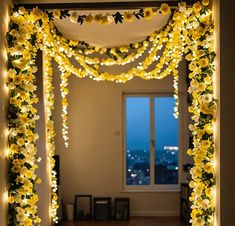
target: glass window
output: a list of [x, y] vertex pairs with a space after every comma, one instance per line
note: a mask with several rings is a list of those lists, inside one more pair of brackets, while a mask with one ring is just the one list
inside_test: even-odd
[[174, 118], [173, 113], [175, 102], [173, 96], [158, 96], [154, 95], [144, 96], [127, 96], [125, 98], [125, 166], [125, 183], [127, 186], [142, 185], [150, 186], [159, 185], [178, 185], [178, 166], [179, 162], [178, 157], [178, 119]]
[[150, 154], [149, 150], [150, 136], [150, 97], [127, 97], [126, 100], [126, 176], [127, 174], [126, 181], [126, 185], [150, 185]]
[[155, 121], [154, 125], [155, 143], [155, 148], [154, 152], [155, 158], [155, 175], [154, 173], [155, 179], [155, 184], [178, 184], [178, 119], [175, 118], [172, 113], [175, 103], [174, 97], [154, 97], [154, 115]]

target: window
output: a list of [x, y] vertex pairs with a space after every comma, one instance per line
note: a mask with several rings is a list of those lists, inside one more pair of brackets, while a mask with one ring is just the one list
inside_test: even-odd
[[145, 95], [124, 95], [125, 109], [125, 160], [125, 188], [130, 189], [149, 188], [154, 190], [158, 188], [178, 188], [179, 162], [179, 156], [178, 151], [179, 147], [178, 126], [178, 119], [174, 118], [173, 111], [175, 102], [173, 96]]

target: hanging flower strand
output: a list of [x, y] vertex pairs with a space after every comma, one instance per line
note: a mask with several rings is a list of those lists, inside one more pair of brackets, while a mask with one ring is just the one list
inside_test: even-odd
[[49, 160], [51, 175], [50, 179], [51, 189], [51, 216], [54, 223], [58, 223], [57, 209], [59, 208], [58, 202], [57, 189], [58, 191], [57, 185], [57, 181], [56, 172], [54, 168], [55, 166], [55, 161], [54, 157], [55, 153], [55, 133], [54, 122], [52, 118], [52, 112], [54, 109], [54, 100], [55, 98], [53, 90], [54, 88], [52, 83], [53, 79], [53, 71], [51, 63], [52, 59], [49, 55], [47, 51], [45, 51], [45, 74], [44, 78], [45, 96], [45, 107], [46, 129], [46, 140], [49, 156]]
[[66, 71], [60, 66], [59, 67], [61, 71], [61, 79], [60, 88], [62, 100], [62, 115], [61, 113], [62, 121], [62, 134], [64, 141], [65, 147], [67, 148], [69, 144], [68, 141], [69, 137], [68, 136], [68, 103], [67, 96], [69, 92], [68, 85], [68, 78], [70, 75], [70, 73]]

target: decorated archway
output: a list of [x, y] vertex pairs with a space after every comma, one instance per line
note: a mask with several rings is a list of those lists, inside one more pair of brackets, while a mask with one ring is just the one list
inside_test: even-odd
[[[151, 19], [154, 14], [170, 15], [171, 8], [164, 2], [159, 8], [150, 8], [142, 9], [137, 12], [131, 12], [127, 11], [122, 14], [118, 12], [112, 15], [81, 15], [65, 10], [42, 11], [36, 7], [32, 10], [28, 11], [22, 7], [13, 9], [10, 22], [10, 30], [8, 34], [8, 87], [10, 92], [8, 117], [9, 125], [9, 225], [29, 225], [40, 224], [40, 219], [37, 214], [37, 205], [38, 197], [35, 190], [35, 183], [41, 183], [35, 172], [38, 160], [35, 142], [38, 138], [35, 129], [35, 123], [38, 118], [34, 105], [38, 100], [35, 94], [35, 73], [37, 69], [35, 61], [38, 48], [43, 50], [45, 55], [45, 73], [44, 80], [45, 86], [47, 147], [49, 151], [51, 178], [51, 215], [54, 222], [58, 221], [57, 212], [58, 207], [57, 198], [57, 185], [54, 168], [55, 136], [53, 117], [52, 112], [54, 107], [52, 59], [58, 63], [61, 74], [62, 115], [63, 123], [63, 135], [65, 146], [69, 146], [68, 139], [67, 113], [68, 77], [74, 75], [80, 78], [88, 77], [97, 81], [109, 81], [123, 83], [128, 81], [137, 76], [145, 80], [154, 79], [160, 79], [170, 75], [174, 76], [175, 104], [174, 116], [178, 118], [178, 65], [184, 56], [189, 63], [189, 71], [190, 86], [188, 91], [192, 96], [192, 104], [189, 108], [193, 122], [189, 127], [192, 132], [194, 148], [188, 150], [188, 154], [194, 157], [194, 166], [191, 171], [192, 179], [190, 186], [193, 190], [190, 200], [192, 204], [191, 223], [196, 226], [203, 225], [211, 226], [215, 224], [214, 220], [215, 206], [215, 166], [214, 159], [215, 149], [214, 144], [213, 125], [215, 121], [216, 101], [213, 96], [213, 78], [215, 53], [214, 48], [214, 32], [211, 12], [208, 0], [201, 0], [190, 6], [182, 1], [174, 11], [166, 27], [160, 31], [152, 33], [144, 41], [124, 46], [109, 48], [98, 48], [81, 41], [65, 39], [55, 27], [53, 20], [70, 17], [71, 22], [77, 22], [81, 24], [93, 22], [107, 24], [115, 21], [116, 23], [131, 22], [135, 19]], [[136, 60], [144, 53], [148, 48], [148, 53], [144, 60], [137, 66], [124, 73], [115, 75], [101, 70], [100, 66], [124, 65]], [[70, 58], [74, 58], [77, 62], [77, 67], [72, 64]], [[162, 49], [163, 55], [157, 54]]]

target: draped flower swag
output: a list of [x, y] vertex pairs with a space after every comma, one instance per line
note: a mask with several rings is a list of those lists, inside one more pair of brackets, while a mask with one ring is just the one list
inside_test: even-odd
[[[192, 192], [190, 199], [192, 206], [191, 218], [190, 222], [194, 226], [213, 226], [215, 209], [215, 169], [214, 156], [215, 150], [213, 128], [216, 115], [216, 101], [213, 96], [213, 83], [212, 78], [214, 70], [215, 53], [214, 48], [214, 30], [208, 0], [197, 1], [193, 6], [188, 6], [183, 2], [179, 3], [179, 7], [174, 11], [166, 27], [161, 30], [150, 35], [142, 42], [114, 48], [99, 48], [91, 46], [83, 41], [67, 40], [61, 35], [54, 25], [50, 12], [42, 11], [38, 8], [28, 11], [23, 8], [13, 9], [10, 21], [10, 30], [7, 36], [8, 42], [8, 87], [10, 91], [8, 116], [9, 138], [9, 225], [18, 225], [23, 226], [40, 225], [40, 219], [37, 214], [37, 205], [38, 197], [35, 190], [35, 183], [41, 183], [35, 172], [37, 168], [37, 155], [35, 142], [38, 137], [35, 131], [35, 123], [38, 118], [37, 111], [33, 106], [38, 100], [35, 93], [35, 73], [37, 69], [35, 62], [37, 50], [40, 49], [44, 51], [45, 66], [44, 83], [45, 89], [47, 146], [49, 153], [51, 176], [50, 181], [52, 192], [51, 215], [54, 222], [58, 222], [57, 211], [58, 206], [57, 199], [57, 183], [54, 169], [55, 135], [52, 113], [54, 106], [54, 98], [52, 81], [53, 77], [51, 62], [53, 57], [58, 64], [61, 74], [62, 116], [63, 122], [63, 137], [67, 147], [68, 143], [67, 109], [68, 105], [67, 96], [69, 92], [68, 87], [68, 78], [73, 74], [80, 78], [88, 76], [97, 81], [105, 81], [125, 82], [137, 76], [146, 80], [163, 78], [169, 75], [173, 75], [176, 101], [175, 116], [178, 117], [178, 65], [184, 56], [189, 63], [189, 73], [190, 84], [188, 92], [192, 95], [192, 102], [189, 111], [192, 115], [193, 123], [189, 126], [193, 136], [193, 148], [188, 150], [188, 154], [194, 157], [194, 166], [191, 170], [192, 178], [190, 185]], [[147, 51], [147, 55], [143, 61], [128, 71], [115, 75], [101, 70], [100, 66], [124, 65], [139, 59]], [[80, 67], [74, 67], [69, 58], [74, 58]], [[58, 10], [53, 12], [59, 19]], [[165, 13], [168, 11], [165, 3]], [[156, 55], [162, 50], [162, 54]], [[150, 68], [152, 64], [156, 66]]]

